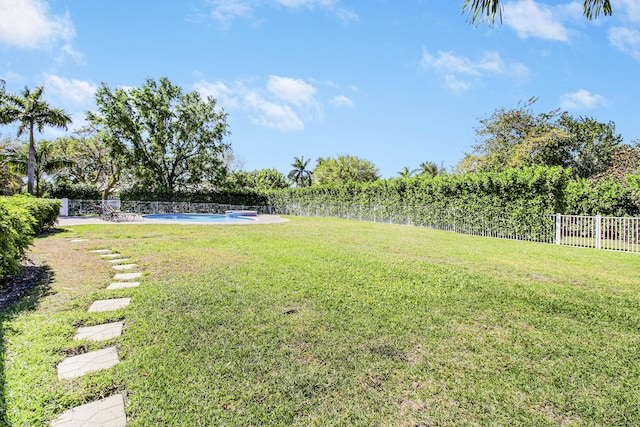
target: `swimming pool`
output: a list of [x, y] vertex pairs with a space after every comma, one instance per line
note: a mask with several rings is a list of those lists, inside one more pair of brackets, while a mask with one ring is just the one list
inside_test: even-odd
[[143, 215], [143, 219], [154, 220], [158, 220], [175, 222], [196, 223], [245, 223], [253, 220], [249, 218], [235, 216], [214, 214], [151, 214], [147, 215]]

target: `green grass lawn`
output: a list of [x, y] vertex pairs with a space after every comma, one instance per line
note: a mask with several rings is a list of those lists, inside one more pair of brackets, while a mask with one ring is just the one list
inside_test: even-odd
[[[73, 233], [90, 241], [76, 244], [64, 240], [72, 233], [59, 233], [36, 241], [33, 256], [47, 261], [50, 279], [23, 302], [1, 313], [2, 353], [4, 422], [8, 425], [42, 425], [70, 407], [119, 392], [126, 394], [126, 412], [132, 426], [287, 426], [608, 425], [640, 425], [640, 256], [628, 254], [475, 237], [417, 228], [317, 218], [292, 218], [288, 223], [258, 226], [211, 226], [119, 225], [74, 227]], [[109, 370], [61, 383], [56, 379], [56, 363], [79, 348], [97, 349], [116, 344], [122, 362]], [[139, 289], [104, 291], [111, 278], [110, 267], [87, 249], [109, 247], [129, 256], [147, 272]], [[71, 339], [78, 327], [125, 318], [124, 336], [105, 343], [79, 344]], [[111, 296], [131, 296], [131, 306], [114, 314], [88, 314], [85, 310], [93, 300]]]

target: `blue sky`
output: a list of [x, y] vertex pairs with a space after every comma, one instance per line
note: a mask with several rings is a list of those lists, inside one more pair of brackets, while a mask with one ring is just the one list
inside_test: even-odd
[[[112, 88], [141, 86], [147, 78], [167, 77], [185, 90], [214, 96], [228, 114], [231, 134], [228, 140], [245, 170], [275, 167], [286, 175], [294, 156], [314, 159], [351, 153], [375, 163], [383, 177], [395, 177], [404, 166], [414, 168], [426, 160], [453, 167], [474, 144], [474, 128], [498, 107], [512, 108], [533, 96], [540, 98], [533, 108], [539, 112], [560, 108], [575, 116], [588, 116], [604, 122], [613, 121], [627, 144], [640, 138], [640, 0], [613, 0], [614, 15], [589, 22], [582, 15], [582, 2], [518, 0], [505, 1], [502, 26], [470, 25], [461, 10], [464, 1], [316, 0], [196, 0], [174, 1], [0, 0], [0, 76], [12, 92], [44, 83], [46, 100], [74, 116], [72, 130], [83, 125], [85, 111], [93, 109], [93, 94], [103, 81]], [[11, 136], [16, 127], [0, 127], [0, 137]], [[49, 130], [37, 138], [53, 138], [61, 132]]]

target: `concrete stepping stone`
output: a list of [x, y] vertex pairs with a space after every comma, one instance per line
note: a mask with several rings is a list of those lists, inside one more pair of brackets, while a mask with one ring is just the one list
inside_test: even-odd
[[107, 340], [121, 336], [124, 323], [124, 321], [110, 323], [88, 327], [80, 327], [74, 337], [74, 340], [78, 340], [101, 341]]
[[133, 273], [119, 273], [114, 275], [114, 280], [119, 280], [126, 281], [142, 277], [142, 272], [137, 272]]
[[121, 257], [121, 254], [117, 253], [110, 253], [106, 254], [103, 254], [99, 256], [103, 258], [109, 258], [107, 259], [113, 258], [117, 258]]
[[137, 267], [137, 264], [133, 263], [131, 264], [129, 264], [115, 265], [111, 267], [115, 270], [129, 270], [133, 269]]
[[110, 368], [119, 362], [118, 354], [115, 347], [111, 347], [104, 349], [66, 358], [58, 364], [58, 377], [60, 380], [80, 377], [86, 374]]
[[111, 250], [109, 249], [97, 249], [95, 250], [91, 250], [88, 252], [93, 253], [97, 253], [106, 254], [111, 253]]
[[109, 290], [115, 290], [119, 289], [132, 288], [139, 287], [140, 283], [141, 282], [114, 282], [109, 285], [106, 289]]
[[97, 312], [114, 311], [125, 307], [129, 305], [131, 298], [114, 298], [116, 299], [98, 300], [92, 303], [87, 312]]
[[84, 239], [71, 239], [70, 242], [74, 243], [85, 242], [88, 240]]
[[125, 427], [127, 422], [124, 407], [124, 398], [122, 394], [118, 394], [107, 398], [76, 407], [66, 411], [51, 423], [51, 427], [78, 427], [82, 426], [91, 427]]
[[121, 258], [117, 259], [111, 259], [107, 260], [108, 263], [115, 264], [123, 262], [130, 261], [130, 258]]

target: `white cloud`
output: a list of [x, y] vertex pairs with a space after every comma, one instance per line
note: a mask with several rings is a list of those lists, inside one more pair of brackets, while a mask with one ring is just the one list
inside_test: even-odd
[[55, 43], [62, 42], [68, 50], [71, 49], [70, 42], [75, 36], [75, 30], [68, 13], [63, 16], [52, 15], [47, 2], [43, 0], [0, 0], [0, 43], [10, 46], [26, 49], [50, 49]]
[[623, 27], [614, 27], [609, 30], [608, 35], [608, 39], [613, 46], [624, 53], [627, 54], [635, 59], [640, 61], [640, 31]]
[[529, 70], [524, 64], [517, 62], [505, 62], [498, 52], [485, 52], [479, 60], [473, 60], [464, 56], [456, 55], [451, 52], [445, 52], [439, 51], [437, 56], [432, 55], [424, 47], [421, 65], [424, 70], [432, 70], [439, 74], [443, 75], [445, 82], [445, 86], [454, 92], [459, 92], [467, 90], [480, 78], [499, 75], [506, 76], [520, 80], [528, 78]]
[[[614, 4], [616, 15], [619, 13], [625, 19], [631, 22], [640, 22], [640, 0], [617, 0]], [[618, 8], [620, 8], [620, 12], [618, 12]]]
[[566, 9], [566, 6], [553, 7], [537, 3], [532, 0], [520, 0], [505, 3], [504, 8], [504, 24], [514, 29], [520, 38], [534, 37], [565, 42], [569, 41], [568, 32], [561, 20], [564, 14], [562, 8]]
[[341, 95], [334, 97], [331, 101], [332, 104], [337, 107], [351, 107], [355, 106], [353, 100], [344, 95]]
[[254, 6], [253, 1], [241, 0], [208, 0], [208, 4], [211, 10], [211, 17], [218, 21], [225, 28], [229, 27], [233, 21], [239, 18], [250, 18], [253, 14]]
[[97, 91], [97, 85], [90, 82], [74, 79], [69, 79], [50, 74], [45, 76], [45, 91], [52, 94], [58, 100], [65, 104], [80, 107], [87, 107], [93, 104], [95, 92]]
[[224, 28], [228, 28], [236, 19], [247, 19], [253, 17], [256, 10], [262, 8], [278, 6], [292, 9], [304, 7], [310, 9], [320, 8], [334, 14], [343, 22], [356, 21], [360, 18], [353, 9], [348, 9], [340, 6], [340, 0], [206, 0], [205, 3], [210, 10], [210, 16], [220, 23]]
[[202, 95], [206, 97], [210, 96], [216, 99], [218, 106], [225, 108], [238, 108], [240, 104], [240, 101], [236, 95], [238, 91], [235, 91], [222, 82], [207, 82], [205, 79], [194, 83], [194, 89]]
[[281, 100], [299, 107], [307, 106], [316, 104], [314, 97], [316, 91], [314, 87], [302, 80], [271, 75], [268, 79], [267, 85], [267, 89], [279, 99]]
[[560, 101], [560, 106], [562, 109], [573, 110], [578, 110], [593, 109], [601, 105], [606, 105], [608, 102], [606, 98], [600, 95], [592, 94], [588, 91], [584, 89], [581, 89], [573, 93], [562, 95]]
[[246, 112], [254, 123], [270, 128], [286, 132], [303, 130], [305, 121], [314, 121], [321, 120], [323, 116], [320, 104], [316, 98], [316, 88], [304, 80], [272, 75], [265, 80], [264, 84], [248, 88], [243, 82], [237, 81], [230, 85], [223, 82], [209, 82], [205, 80], [200, 80], [194, 84], [194, 88], [204, 96], [212, 96], [218, 100], [220, 107], [240, 110]]
[[250, 92], [245, 98], [246, 105], [255, 113], [253, 117], [254, 122], [265, 127], [277, 129], [284, 132], [293, 131], [304, 130], [304, 124], [297, 114], [293, 111], [291, 107], [287, 105], [276, 104], [265, 99], [259, 94], [255, 92]]

